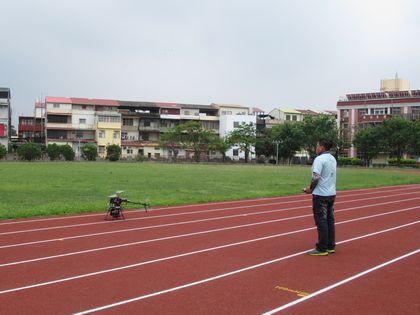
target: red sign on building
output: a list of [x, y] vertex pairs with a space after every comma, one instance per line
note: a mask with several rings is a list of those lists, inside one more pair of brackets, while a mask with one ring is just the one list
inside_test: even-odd
[[0, 137], [2, 137], [6, 136], [5, 131], [5, 126], [4, 124], [0, 124]]

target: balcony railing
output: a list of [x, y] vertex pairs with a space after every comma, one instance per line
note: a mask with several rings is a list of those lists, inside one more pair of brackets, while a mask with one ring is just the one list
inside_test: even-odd
[[359, 123], [372, 122], [383, 122], [383, 121], [392, 117], [392, 115], [384, 114], [371, 114], [367, 115], [361, 115], [359, 118]]
[[47, 123], [46, 126], [47, 129], [58, 129], [69, 130], [73, 129], [72, 124], [70, 123]]

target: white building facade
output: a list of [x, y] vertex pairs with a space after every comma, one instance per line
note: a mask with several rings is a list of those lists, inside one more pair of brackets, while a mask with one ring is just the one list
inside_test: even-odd
[[[220, 119], [219, 124], [219, 136], [224, 139], [228, 134], [241, 125], [250, 124], [256, 128], [256, 121], [257, 117], [254, 115], [245, 114], [229, 115], [222, 115], [218, 118]], [[226, 152], [226, 156], [234, 160], [238, 160], [245, 159], [245, 152], [241, 150], [238, 146], [233, 146]], [[249, 160], [255, 159], [256, 156], [255, 151], [255, 147], [251, 147], [251, 151], [249, 155]]]
[[11, 96], [9, 88], [0, 88], [0, 144], [4, 146], [8, 150], [11, 133], [11, 109], [10, 102]]

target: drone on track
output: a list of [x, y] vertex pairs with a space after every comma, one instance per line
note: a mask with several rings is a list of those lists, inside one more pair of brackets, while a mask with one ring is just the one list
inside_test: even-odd
[[105, 219], [106, 220], [111, 219], [109, 218], [116, 219], [125, 219], [124, 213], [123, 212], [123, 208], [122, 204], [127, 203], [138, 204], [143, 206], [146, 213], [147, 213], [149, 208], [150, 208], [150, 205], [148, 201], [142, 202], [134, 202], [120, 196], [124, 191], [116, 191], [115, 194], [108, 196], [109, 200], [108, 209]]

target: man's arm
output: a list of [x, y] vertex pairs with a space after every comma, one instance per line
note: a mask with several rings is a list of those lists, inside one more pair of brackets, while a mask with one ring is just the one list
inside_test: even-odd
[[313, 189], [314, 190], [318, 183], [320, 178], [320, 174], [313, 172], [312, 176], [312, 180], [311, 181], [310, 186], [306, 187], [303, 191], [308, 194], [312, 193]]

